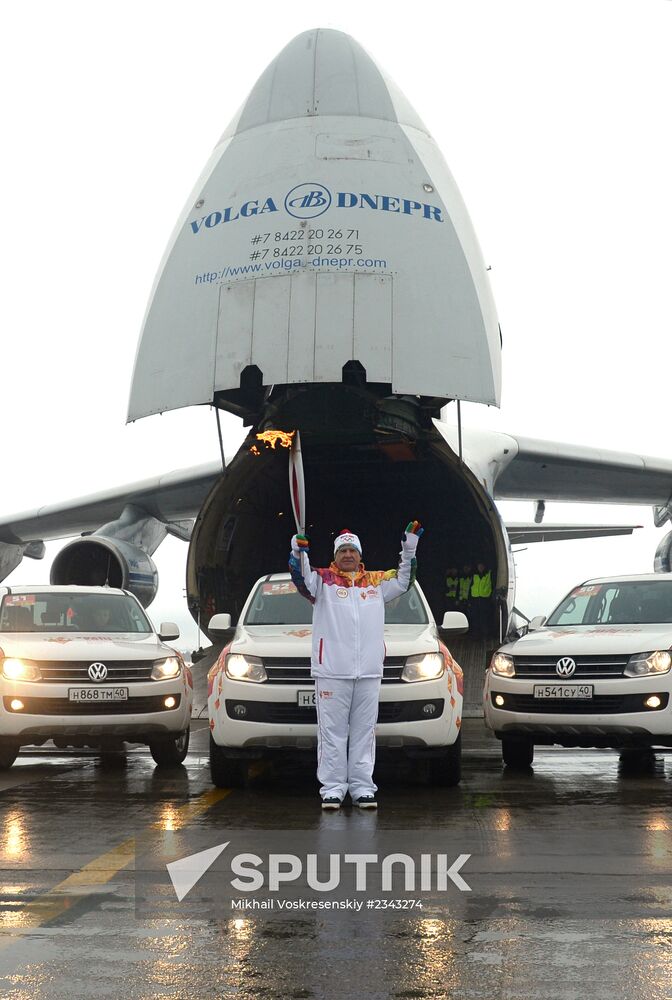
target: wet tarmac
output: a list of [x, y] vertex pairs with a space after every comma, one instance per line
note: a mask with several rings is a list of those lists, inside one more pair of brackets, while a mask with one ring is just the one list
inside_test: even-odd
[[[503, 771], [497, 742], [488, 738], [479, 719], [465, 721], [464, 778], [458, 789], [429, 787], [389, 761], [377, 771], [380, 807], [377, 814], [346, 809], [332, 815], [321, 812], [311, 769], [296, 764], [274, 771], [261, 768], [245, 790], [213, 789], [208, 772], [206, 723], [196, 722], [186, 766], [173, 771], [156, 770], [147, 751], [132, 749], [125, 764], [56, 751], [23, 752], [12, 769], [0, 775], [0, 851], [3, 859], [0, 901], [0, 999], [85, 998], [242, 998], [482, 998], [486, 1000], [581, 1000], [585, 998], [672, 999], [672, 757], [662, 754], [638, 767], [624, 769], [613, 752], [539, 749], [530, 772]], [[322, 862], [335, 843], [343, 853], [365, 846], [376, 853], [445, 851], [449, 864], [461, 854], [470, 855], [459, 871], [471, 890], [463, 893], [449, 880], [448, 891], [419, 891], [417, 884], [398, 895], [424, 905], [393, 909], [264, 911], [231, 907], [221, 869], [210, 872], [179, 903], [166, 872], [165, 863], [225, 844], [253, 853], [316, 850]], [[303, 876], [274, 897], [315, 899]], [[269, 865], [264, 857], [265, 890], [244, 898], [269, 899]], [[357, 894], [333, 892], [320, 897], [341, 900]], [[379, 898], [384, 893], [370, 887], [360, 898]]]

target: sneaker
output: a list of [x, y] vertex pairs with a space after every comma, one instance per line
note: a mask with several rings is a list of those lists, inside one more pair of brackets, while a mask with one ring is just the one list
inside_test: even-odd
[[373, 809], [377, 808], [377, 803], [376, 799], [374, 795], [365, 795], [360, 797], [356, 799], [355, 804], [358, 807], [364, 809]]
[[341, 805], [341, 801], [336, 797], [327, 797], [322, 800], [322, 810], [336, 810], [340, 809]]

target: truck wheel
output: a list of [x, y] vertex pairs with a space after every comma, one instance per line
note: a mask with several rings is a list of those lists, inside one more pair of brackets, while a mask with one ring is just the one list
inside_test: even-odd
[[432, 784], [444, 787], [453, 787], [459, 784], [461, 777], [461, 733], [459, 733], [456, 742], [447, 748], [445, 755], [439, 758], [435, 758], [430, 761], [430, 780]]
[[503, 761], [505, 765], [514, 769], [527, 769], [532, 765], [534, 757], [534, 745], [531, 740], [511, 737], [502, 737], [502, 753]]
[[209, 756], [211, 780], [216, 787], [223, 788], [240, 788], [245, 786], [248, 776], [248, 763], [245, 759], [230, 757], [226, 752], [226, 748], [217, 745], [210, 733], [209, 748]]
[[174, 767], [183, 763], [188, 753], [190, 734], [190, 729], [187, 728], [172, 739], [151, 742], [149, 745], [150, 752], [155, 762], [158, 767]]
[[9, 740], [2, 740], [0, 743], [0, 770], [7, 770], [12, 766], [18, 754], [20, 748], [18, 744]]
[[621, 768], [626, 771], [635, 771], [650, 770], [655, 768], [656, 759], [654, 751], [648, 747], [643, 747], [639, 748], [622, 748], [619, 753], [619, 763]]

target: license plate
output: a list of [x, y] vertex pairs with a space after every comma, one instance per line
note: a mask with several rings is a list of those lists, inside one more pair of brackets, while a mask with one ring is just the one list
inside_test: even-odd
[[581, 700], [592, 699], [593, 695], [593, 685], [561, 684], [555, 684], [551, 685], [534, 685], [534, 698], [545, 699], [543, 698], [554, 699]]
[[82, 688], [68, 688], [68, 700], [72, 702], [89, 702], [93, 703], [108, 702], [115, 702], [128, 700], [128, 687], [86, 687]]
[[297, 692], [297, 705], [300, 707], [315, 707], [316, 702], [315, 699], [315, 690], [301, 690]]

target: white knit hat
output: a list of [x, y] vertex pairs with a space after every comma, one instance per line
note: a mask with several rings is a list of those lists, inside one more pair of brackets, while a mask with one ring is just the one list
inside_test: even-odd
[[362, 556], [362, 549], [360, 541], [358, 537], [347, 529], [343, 529], [334, 541], [334, 556], [340, 547], [346, 546], [355, 547]]

